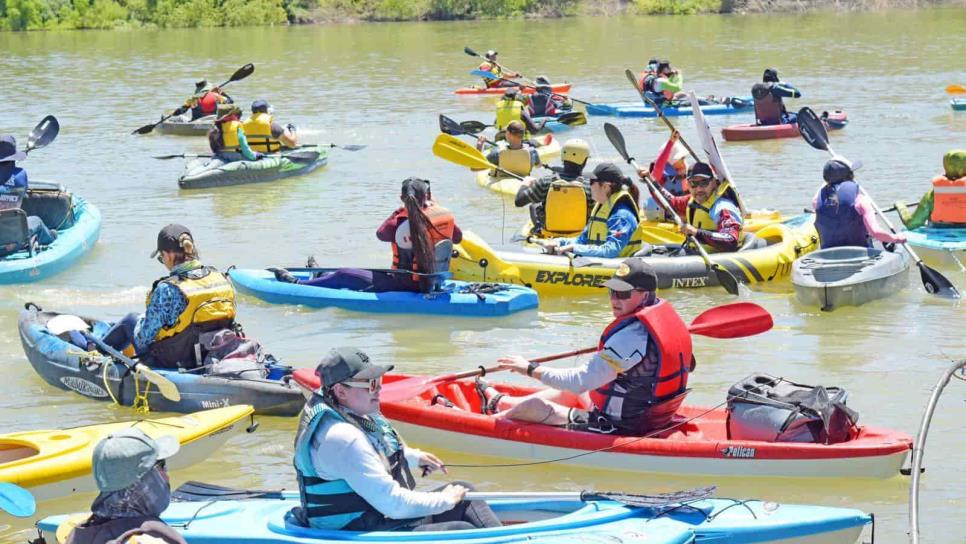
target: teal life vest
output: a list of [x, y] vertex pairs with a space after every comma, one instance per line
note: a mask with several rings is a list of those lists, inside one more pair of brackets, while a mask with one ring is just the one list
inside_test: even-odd
[[294, 462], [299, 488], [302, 509], [299, 521], [312, 528], [329, 529], [341, 529], [360, 518], [365, 526], [375, 526], [385, 523], [386, 518], [364, 499], [352, 490], [345, 480], [325, 480], [318, 475], [312, 460], [312, 439], [318, 428], [330, 418], [350, 424], [360, 429], [383, 461], [387, 470], [394, 480], [407, 489], [415, 489], [415, 482], [405, 459], [403, 443], [389, 422], [379, 414], [365, 418], [341, 412], [328, 405], [321, 395], [315, 394], [302, 411], [296, 436]]

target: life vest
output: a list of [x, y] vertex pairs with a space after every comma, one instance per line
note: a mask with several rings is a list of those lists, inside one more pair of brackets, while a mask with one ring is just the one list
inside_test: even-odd
[[556, 114], [556, 104], [551, 94], [537, 93], [531, 96], [529, 108], [532, 116], [540, 117], [547, 116], [552, 116]]
[[258, 112], [251, 115], [242, 125], [250, 148], [254, 151], [265, 153], [273, 153], [279, 151], [282, 147], [281, 142], [272, 136], [272, 131], [271, 127], [273, 119], [272, 115], [264, 112]]
[[933, 208], [930, 220], [938, 226], [949, 225], [961, 226], [966, 224], [966, 176], [952, 181], [943, 175], [939, 175], [932, 179], [934, 198]]
[[227, 151], [240, 151], [240, 142], [238, 138], [238, 129], [243, 127], [242, 123], [237, 120], [224, 122], [219, 124], [219, 128], [221, 135], [222, 150]]
[[545, 214], [545, 229], [551, 232], [562, 233], [581, 232], [587, 223], [589, 209], [586, 190], [584, 184], [579, 181], [566, 181], [561, 179], [555, 181], [550, 184], [544, 204]]
[[[705, 203], [699, 204], [693, 197], [689, 200], [687, 210], [687, 223], [698, 229], [714, 232], [718, 230], [718, 223], [723, 210], [730, 210], [740, 224], [744, 222], [737, 204], [737, 195], [729, 183], [724, 182], [719, 184], [718, 188]], [[737, 243], [741, 243], [740, 236]]]
[[222, 102], [222, 95], [219, 94], [212, 91], [208, 91], [198, 100], [198, 105], [203, 116], [211, 115], [215, 114], [219, 103]]
[[6, 209], [19, 208], [26, 193], [29, 184], [26, 171], [22, 168], [18, 167], [14, 167], [11, 174], [7, 180], [0, 185], [0, 209]]
[[[398, 216], [399, 220], [394, 239], [391, 243], [393, 258], [392, 269], [410, 270], [416, 272], [426, 272], [418, 270], [418, 264], [415, 262], [408, 218], [408, 213], [404, 208]], [[428, 207], [424, 207], [422, 210], [428, 219], [431, 226], [427, 229], [430, 237], [430, 246], [435, 247], [438, 242], [444, 240], [452, 240], [456, 224], [452, 212], [446, 208], [431, 202]], [[413, 276], [414, 281], [418, 281], [419, 276]]]
[[532, 170], [533, 165], [532, 160], [532, 152], [525, 144], [523, 148], [517, 149], [504, 148], [499, 153], [499, 157], [498, 166], [502, 169], [520, 176], [528, 176]]
[[398, 484], [410, 490], [415, 488], [415, 482], [405, 458], [403, 443], [388, 421], [380, 415], [371, 415], [369, 420], [361, 421], [351, 414], [347, 417], [327, 404], [320, 395], [314, 394], [302, 412], [295, 440], [294, 466], [296, 471], [302, 509], [300, 522], [314, 528], [327, 529], [341, 529], [360, 518], [363, 525], [376, 526], [387, 519], [352, 489], [345, 480], [325, 480], [319, 476], [312, 459], [312, 438], [319, 427], [327, 420], [346, 422], [358, 428], [365, 436], [381, 459], [387, 471]]
[[782, 98], [774, 95], [771, 91], [770, 84], [760, 83], [756, 83], [752, 89], [752, 93], [757, 124], [762, 125], [774, 125], [783, 124], [783, 117], [786, 111]]
[[500, 78], [502, 78], [502, 70], [498, 65], [485, 62], [479, 65], [478, 70], [491, 73], [496, 77], [493, 79], [484, 78], [485, 87], [496, 87], [503, 83]]
[[[497, 103], [496, 110], [495, 128], [499, 132], [504, 131], [511, 121], [522, 121], [523, 104], [519, 100], [513, 99], [502, 99]], [[525, 133], [524, 138], [529, 137]]]
[[825, 185], [820, 192], [816, 208], [815, 226], [820, 237], [822, 249], [847, 246], [855, 246], [866, 247], [870, 245], [870, 240], [863, 219], [854, 206], [859, 193], [859, 187], [857, 183], [849, 180], [832, 185]]
[[200, 365], [202, 361], [196, 360], [195, 346], [201, 333], [231, 327], [236, 314], [234, 290], [228, 279], [221, 273], [212, 267], [204, 266], [199, 263], [196, 268], [175, 273], [156, 281], [146, 298], [146, 306], [150, 304], [152, 295], [159, 284], [166, 283], [176, 287], [186, 299], [187, 305], [172, 326], [163, 326], [155, 336], [149, 348], [147, 356], [152, 366], [167, 368], [188, 368]]
[[[601, 245], [605, 243], [609, 234], [607, 222], [613, 209], [622, 201], [628, 203], [632, 207], [635, 217], [639, 218], [640, 214], [638, 206], [633, 197], [626, 189], [623, 188], [619, 191], [611, 195], [605, 204], [596, 203], [592, 211], [587, 225], [588, 231], [588, 243], [592, 245]], [[642, 248], [642, 234], [639, 228], [632, 234], [630, 239], [618, 256], [623, 257], [631, 256]]]
[[[615, 319], [601, 334], [598, 350], [604, 351], [606, 343], [615, 333], [639, 320], [647, 330], [647, 344], [643, 360], [627, 371], [617, 369], [618, 375], [615, 380], [590, 392], [595, 415], [602, 415], [612, 424], [620, 429], [640, 432], [663, 426], [668, 421], [655, 421], [649, 418], [654, 411], [654, 407], [673, 399], [685, 391], [692, 362], [692, 341], [688, 328], [670, 303], [660, 300], [654, 304], [641, 309], [632, 315]], [[600, 354], [606, 360], [607, 354]]]

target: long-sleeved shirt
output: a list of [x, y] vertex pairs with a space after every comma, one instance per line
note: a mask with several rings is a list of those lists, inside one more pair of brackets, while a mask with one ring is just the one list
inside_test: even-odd
[[[162, 327], [173, 327], [182, 312], [187, 308], [188, 301], [177, 287], [166, 282], [162, 282], [157, 285], [152, 294], [144, 315], [138, 321], [135, 327], [134, 347], [138, 354], [145, 353]], [[201, 266], [200, 261], [194, 260], [183, 263], [172, 269], [171, 274], [187, 271]]]
[[608, 258], [617, 258], [629, 242], [639, 223], [638, 217], [631, 206], [625, 202], [621, 202], [612, 210], [607, 220], [608, 235], [604, 243], [597, 245], [589, 243], [589, 234], [590, 228], [589, 224], [577, 238], [565, 238], [557, 239], [558, 246], [574, 245], [573, 254], [577, 256]]
[[[379, 240], [385, 242], [394, 242], [397, 230], [404, 222], [408, 221], [408, 217], [399, 217], [405, 211], [405, 207], [400, 207], [391, 214], [382, 224], [377, 230], [376, 235]], [[452, 240], [455, 245], [462, 241], [462, 233], [459, 227], [454, 224]]]
[[[873, 205], [865, 195], [860, 193], [856, 197], [854, 204], [854, 208], [862, 218], [867, 232], [870, 236], [879, 241], [885, 243], [897, 243], [905, 239], [896, 236], [880, 227], [876, 219]], [[820, 187], [816, 193], [812, 200], [812, 208], [816, 209], [819, 201], [822, 188]]]
[[[700, 243], [710, 246], [714, 251], [723, 252], [732, 252], [737, 250], [741, 242], [742, 220], [736, 206], [732, 209], [725, 208], [720, 210], [715, 232], [699, 228], [695, 237]], [[688, 216], [687, 211], [691, 199], [690, 195], [674, 196], [662, 188], [662, 194], [676, 213], [686, 221]]]
[[577, 367], [568, 369], [558, 369], [542, 366], [539, 379], [543, 384], [556, 389], [569, 391], [578, 394], [595, 389], [615, 380], [619, 373], [627, 371], [642, 361], [647, 350], [649, 335], [643, 324], [635, 318], [633, 322], [619, 330], [608, 338], [604, 345], [604, 349], [598, 352], [586, 363]]
[[[312, 462], [319, 476], [327, 480], [344, 480], [350, 488], [386, 517], [393, 519], [417, 518], [442, 513], [456, 506], [449, 496], [439, 492], [424, 492], [406, 489], [393, 479], [370, 442], [358, 428], [347, 422], [330, 419], [319, 426], [312, 439]], [[414, 468], [423, 452], [405, 446], [404, 452], [408, 463]]]
[[802, 93], [797, 88], [790, 84], [783, 82], [773, 83], [770, 86], [770, 90], [773, 95], [779, 98], [798, 98], [802, 97]]

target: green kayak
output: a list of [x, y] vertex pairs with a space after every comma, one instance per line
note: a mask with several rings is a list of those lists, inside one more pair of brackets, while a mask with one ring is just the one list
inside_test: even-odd
[[309, 173], [327, 163], [327, 149], [316, 148], [292, 150], [276, 155], [269, 155], [257, 161], [237, 161], [227, 162], [217, 159], [205, 159], [188, 162], [184, 173], [177, 182], [182, 189], [193, 189], [210, 188], [244, 184], [268, 182]]

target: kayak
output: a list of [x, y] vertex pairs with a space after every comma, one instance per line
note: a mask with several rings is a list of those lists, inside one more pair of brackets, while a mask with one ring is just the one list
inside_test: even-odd
[[[474, 172], [477, 184], [498, 193], [509, 196], [515, 196], [521, 185], [521, 181], [512, 177], [502, 177], [501, 173], [496, 176], [489, 176], [489, 170], [479, 170]], [[548, 164], [554, 159], [559, 157], [561, 152], [561, 146], [560, 141], [551, 134], [537, 138], [539, 144], [541, 144], [537, 149], [541, 164]]]
[[[486, 88], [482, 86], [472, 86], [474, 87], [459, 88], [454, 91], [455, 94], [464, 95], [503, 95], [507, 88], [513, 87], [496, 87]], [[572, 83], [552, 84], [551, 86], [553, 93], [562, 94], [567, 94], [571, 91]], [[519, 91], [523, 94], [531, 95], [535, 93], [535, 87], [519, 87]]]
[[[722, 129], [722, 136], [729, 141], [742, 141], [799, 137], [800, 135], [797, 123], [785, 123], [787, 124], [769, 125], [747, 124], [733, 125]], [[822, 119], [828, 129], [842, 129], [849, 123], [846, 113], [841, 110], [835, 110], [831, 112], [823, 112]]]
[[169, 470], [178, 470], [203, 461], [222, 446], [228, 439], [242, 433], [253, 422], [251, 406], [241, 405], [201, 411], [185, 416], [145, 419], [83, 426], [60, 430], [18, 432], [0, 435], [0, 481], [15, 483], [29, 489], [38, 501], [71, 496], [76, 493], [96, 491], [95, 481], [91, 475], [93, 450], [100, 440], [112, 433], [134, 426], [153, 437], [172, 435], [182, 444], [179, 452], [167, 461]]
[[[474, 233], [464, 231], [463, 241], [455, 247], [455, 254], [449, 266], [454, 278], [466, 281], [480, 281], [510, 283], [532, 287], [542, 295], [600, 295], [602, 283], [611, 277], [624, 258], [610, 259], [562, 256], [520, 251], [496, 251]], [[724, 267], [742, 283], [756, 283], [782, 279], [790, 275], [792, 262], [800, 256], [817, 248], [818, 236], [811, 223], [794, 226], [784, 223], [776, 223], [762, 228], [750, 239], [766, 245], [730, 253], [711, 253], [711, 261]], [[701, 257], [696, 255], [677, 256], [649, 255], [643, 259], [653, 266], [658, 276], [658, 287], [662, 289], [710, 287], [719, 285], [716, 274], [709, 271]], [[679, 234], [660, 229], [647, 236], [656, 241], [660, 238], [684, 240]]]
[[[650, 507], [636, 507], [609, 500], [582, 499], [571, 493], [496, 493], [486, 501], [503, 524], [498, 527], [451, 531], [406, 532], [402, 531], [379, 531], [361, 532], [307, 528], [295, 522], [289, 512], [301, 503], [297, 492], [278, 491], [244, 500], [210, 500], [207, 495], [199, 495], [195, 500], [172, 502], [160, 517], [192, 544], [258, 543], [263, 544], [326, 544], [340, 542], [396, 542], [488, 544], [508, 543], [565, 544], [625, 543], [629, 544], [748, 543], [854, 543], [873, 517], [855, 509], [783, 504], [753, 500], [710, 498]], [[37, 526], [45, 537], [51, 538], [62, 524], [69, 524], [87, 515], [54, 515], [39, 522]]]
[[249, 161], [245, 160], [226, 163], [218, 159], [202, 159], [189, 162], [186, 166], [185, 172], [177, 182], [182, 189], [197, 189], [276, 181], [282, 179], [307, 174], [327, 163], [327, 151], [321, 148], [316, 150], [303, 149], [284, 151], [280, 154], [267, 156], [257, 161]]
[[43, 280], [66, 270], [92, 249], [98, 240], [101, 224], [101, 214], [98, 208], [81, 197], [71, 194], [58, 185], [33, 182], [20, 207], [27, 216], [39, 216], [49, 228], [57, 229], [57, 238], [48, 246], [43, 246], [30, 251], [26, 249], [0, 258], [0, 284], [26, 283]]
[[953, 110], [962, 111], [966, 111], [966, 98], [958, 98], [950, 100], [950, 103]]
[[181, 116], [172, 117], [160, 123], [155, 129], [160, 133], [169, 135], [190, 136], [206, 136], [208, 132], [214, 125], [215, 115], [210, 115], [191, 121]]
[[825, 311], [847, 305], [858, 306], [874, 300], [885, 298], [900, 290], [906, 285], [910, 259], [905, 251], [890, 252], [883, 249], [847, 246], [819, 250], [797, 259], [792, 266], [792, 279], [797, 299], [804, 304], [818, 306]]
[[[182, 397], [178, 402], [167, 399], [139, 372], [130, 372], [127, 366], [99, 353], [87, 352], [49, 331], [46, 324], [59, 313], [43, 311], [33, 303], [28, 303], [20, 313], [18, 325], [22, 345], [29, 361], [37, 373], [50, 384], [61, 389], [73, 391], [91, 399], [158, 411], [188, 413], [206, 409], [238, 405], [253, 405], [256, 414], [284, 416], [296, 416], [305, 403], [298, 387], [290, 382], [292, 368], [280, 364], [268, 357], [263, 370], [257, 377], [250, 376], [254, 371], [211, 374], [156, 368], [155, 371], [175, 384]], [[107, 322], [84, 318], [92, 327], [94, 336], [103, 337], [110, 327]]]
[[[586, 110], [589, 115], [651, 118], [659, 116], [655, 109], [640, 102], [630, 102], [628, 103], [604, 104], [595, 104], [587, 105]], [[753, 112], [753, 99], [749, 97], [741, 97], [737, 102], [705, 104], [700, 107], [701, 111], [706, 115], [723, 115]], [[661, 109], [665, 116], [689, 116], [694, 114], [692, 108], [689, 104], [683, 103], [677, 106], [668, 106]]]
[[[554, 116], [538, 116], [531, 119], [536, 123], [544, 122], [543, 127], [539, 134], [567, 132], [576, 126], [586, 125], [587, 121], [585, 115], [580, 112], [566, 111]], [[557, 120], [562, 114], [580, 113], [577, 119], [572, 120], [568, 123], [561, 122]]]
[[[497, 317], [538, 307], [538, 294], [527, 287], [502, 284], [486, 284], [451, 281], [444, 282], [440, 291], [427, 293], [397, 291], [380, 293], [328, 288], [281, 282], [277, 281], [273, 273], [267, 270], [249, 269], [231, 269], [227, 272], [234, 286], [240, 291], [271, 303], [304, 305], [310, 307], [336, 307], [350, 310], [383, 313], [407, 313], [448, 315], [472, 317]], [[302, 280], [311, 278], [311, 272], [291, 271], [294, 276]]]
[[[678, 233], [678, 228], [675, 223], [642, 220], [639, 225], [646, 230], [647, 243], [680, 243], [681, 237]], [[750, 211], [750, 216], [744, 218], [744, 232], [756, 232], [765, 226], [784, 221], [781, 213], [776, 210], [763, 209]], [[542, 230], [534, 232], [532, 219], [527, 219], [517, 236], [521, 241], [530, 236], [543, 239], [554, 238], [570, 238], [577, 237], [582, 231], [568, 232], [557, 232]], [[535, 243], [530, 247], [536, 247]]]
[[923, 226], [903, 233], [907, 238], [909, 245], [913, 246], [923, 259], [938, 264], [948, 265], [951, 261], [961, 264], [966, 263], [966, 227], [960, 228], [940, 228]]
[[[728, 409], [681, 406], [673, 421], [680, 425], [653, 438], [629, 437], [574, 430], [482, 415], [473, 379], [441, 383], [406, 401], [381, 403], [381, 411], [408, 442], [453, 451], [516, 459], [561, 459], [564, 464], [637, 473], [667, 473], [693, 475], [741, 477], [769, 477], [890, 478], [896, 476], [912, 446], [912, 439], [902, 432], [860, 425], [851, 440], [831, 445], [794, 442], [774, 442], [728, 439]], [[293, 378], [305, 388], [317, 389], [319, 382], [312, 369], [299, 369]], [[492, 384], [497, 390], [517, 396], [538, 392], [540, 388], [506, 384]], [[393, 382], [415, 377], [407, 374], [390, 374], [383, 379], [387, 390]], [[439, 393], [454, 403], [455, 408], [448, 408], [431, 400]], [[579, 454], [590, 450], [601, 450], [590, 456]]]

